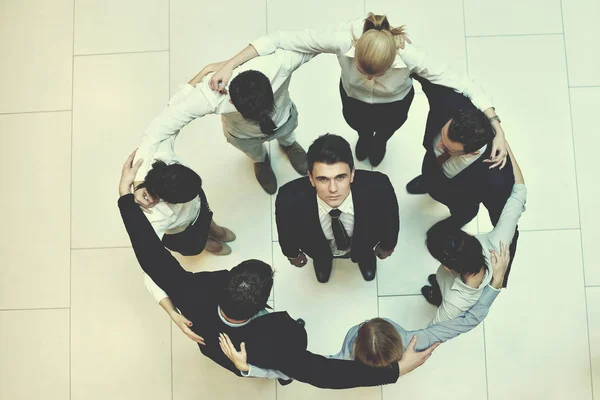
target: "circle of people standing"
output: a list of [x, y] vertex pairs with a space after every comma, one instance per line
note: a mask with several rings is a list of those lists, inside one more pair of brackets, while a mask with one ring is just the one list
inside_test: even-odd
[[[475, 328], [485, 317], [502, 288], [506, 286], [518, 238], [517, 222], [525, 209], [526, 189], [520, 168], [505, 138], [500, 119], [480, 86], [432, 58], [409, 40], [403, 27], [392, 27], [385, 16], [370, 14], [366, 18], [327, 29], [275, 33], [261, 37], [227, 61], [207, 65], [172, 98], [162, 113], [149, 124], [136, 151], [124, 162], [119, 188], [119, 209], [150, 293], [178, 326], [208, 358], [239, 376], [273, 378], [286, 385], [296, 380], [322, 388], [338, 389], [389, 384], [423, 364], [439, 344]], [[221, 114], [223, 132], [228, 142], [252, 159], [258, 184], [269, 194], [276, 194], [276, 221], [281, 249], [293, 267], [303, 268], [311, 257], [317, 282], [327, 284], [336, 258], [352, 259], [367, 282], [376, 277], [377, 259], [389, 258], [398, 243], [399, 211], [394, 188], [385, 173], [355, 169], [354, 156], [376, 166], [385, 158], [387, 142], [405, 122], [414, 95], [413, 80], [418, 80], [430, 105], [423, 142], [425, 150], [421, 174], [406, 184], [407, 192], [414, 195], [427, 194], [448, 207], [451, 216], [433, 225], [424, 237], [428, 251], [441, 264], [420, 291], [427, 301], [439, 308], [429, 327], [411, 332], [390, 319], [374, 318], [350, 328], [338, 354], [327, 356], [309, 353], [303, 319], [293, 320], [286, 311], [273, 312], [267, 303], [273, 284], [273, 270], [265, 261], [249, 259], [228, 270], [195, 273], [187, 272], [170, 252], [188, 256], [206, 251], [224, 256], [232, 252], [227, 243], [236, 239], [235, 233], [215, 222], [199, 175], [180, 161], [173, 148], [180, 130], [195, 119], [210, 114]], [[320, 53], [335, 53], [341, 68], [339, 88], [344, 119], [358, 135], [355, 152], [342, 136], [328, 133], [318, 137], [306, 152], [294, 137], [299, 115], [287, 89], [294, 71]], [[265, 142], [277, 141], [300, 177], [279, 188]], [[476, 216], [481, 202], [487, 209], [494, 229], [487, 234], [470, 235], [461, 228]]]

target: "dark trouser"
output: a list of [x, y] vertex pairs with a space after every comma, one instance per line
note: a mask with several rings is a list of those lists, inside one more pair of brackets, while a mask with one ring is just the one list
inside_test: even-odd
[[201, 201], [201, 209], [198, 217], [194, 223], [190, 225], [182, 232], [175, 234], [164, 234], [162, 241], [164, 246], [170, 250], [177, 252], [185, 256], [191, 256], [200, 254], [204, 249], [208, 237], [213, 214], [207, 202], [205, 195], [202, 191], [200, 195]]
[[350, 97], [346, 93], [341, 82], [339, 86], [343, 109], [343, 116], [350, 127], [358, 132], [359, 136], [368, 136], [373, 137], [374, 133], [377, 140], [387, 141], [407, 120], [408, 111], [414, 97], [414, 89], [413, 87], [404, 99], [389, 103], [370, 104]]

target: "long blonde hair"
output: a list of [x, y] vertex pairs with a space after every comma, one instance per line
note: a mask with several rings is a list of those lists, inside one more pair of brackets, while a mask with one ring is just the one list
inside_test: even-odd
[[355, 49], [355, 57], [360, 70], [369, 75], [379, 75], [385, 73], [392, 65], [396, 56], [399, 46], [399, 42], [396, 37], [405, 34], [405, 26], [391, 27], [386, 15], [376, 15], [370, 12], [364, 21], [363, 30], [363, 34], [357, 39], [353, 34], [353, 38]]

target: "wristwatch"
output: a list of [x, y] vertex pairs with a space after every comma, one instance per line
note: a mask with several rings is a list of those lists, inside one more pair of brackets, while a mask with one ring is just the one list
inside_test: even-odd
[[489, 122], [491, 123], [495, 120], [497, 120], [499, 124], [500, 122], [501, 124], [501, 120], [499, 116], [498, 115], [494, 115], [493, 117], [488, 118]]

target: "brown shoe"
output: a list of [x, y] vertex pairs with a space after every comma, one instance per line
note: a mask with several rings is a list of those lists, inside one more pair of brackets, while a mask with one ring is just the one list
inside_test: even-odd
[[277, 189], [277, 182], [276, 177], [271, 167], [268, 153], [264, 162], [258, 162], [254, 163], [255, 175], [258, 181], [261, 186], [267, 193], [271, 195], [276, 193]]
[[236, 235], [229, 229], [224, 227], [220, 227], [223, 231], [222, 230], [223, 234], [222, 233], [221, 237], [217, 236], [209, 235], [210, 238], [223, 242], [231, 242], [235, 240], [236, 239]]
[[308, 168], [305, 150], [296, 142], [291, 145], [286, 147], [282, 146], [288, 157], [293, 167], [297, 173], [306, 177]]
[[232, 249], [226, 244], [221, 242], [222, 246], [220, 250], [214, 249], [205, 249], [209, 252], [215, 255], [220, 256], [228, 255], [232, 253]]

